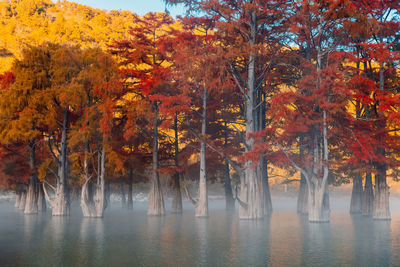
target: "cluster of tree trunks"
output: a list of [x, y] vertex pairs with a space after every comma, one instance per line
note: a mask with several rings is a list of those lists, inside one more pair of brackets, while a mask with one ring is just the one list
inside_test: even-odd
[[47, 201], [49, 202], [53, 217], [54, 216], [62, 216], [69, 215], [70, 208], [69, 189], [67, 179], [67, 171], [68, 173], [67, 164], [67, 144], [68, 132], [67, 134], [68, 126], [68, 108], [64, 108], [63, 122], [61, 132], [61, 137], [59, 157], [58, 159], [56, 158], [58, 165], [58, 171], [56, 179], [56, 187], [52, 189], [55, 191], [54, 198], [53, 200], [47, 191], [47, 189], [44, 185], [44, 191]]

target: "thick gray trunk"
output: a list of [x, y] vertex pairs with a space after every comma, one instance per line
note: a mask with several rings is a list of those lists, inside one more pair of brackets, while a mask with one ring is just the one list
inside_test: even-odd
[[95, 187], [94, 200], [91, 195], [89, 189], [89, 179], [87, 178], [82, 188], [81, 195], [81, 205], [84, 218], [85, 217], [99, 217], [99, 218], [103, 217], [104, 211], [106, 206], [105, 191], [105, 145], [103, 139], [103, 143], [100, 154], [99, 167], [99, 171], [96, 183], [95, 182]]
[[24, 214], [36, 214], [38, 211], [37, 201], [38, 199], [38, 185], [37, 180], [35, 175], [32, 175], [29, 180], [27, 193], [26, 196], [26, 201], [24, 210]]
[[17, 208], [19, 207], [19, 204], [21, 200], [21, 193], [22, 193], [20, 189], [17, 189], [15, 193], [16, 193], [16, 199], [14, 207]]
[[[240, 205], [239, 210], [239, 219], [260, 219], [264, 218], [265, 212], [265, 199], [264, 190], [265, 188], [260, 165], [258, 163], [256, 168], [253, 168], [250, 160], [245, 163], [244, 177], [240, 192], [240, 200], [244, 202], [247, 205]], [[247, 84], [245, 122], [246, 120], [246, 136], [255, 132], [256, 130], [256, 114], [254, 113], [256, 88], [256, 73], [255, 64], [256, 58], [255, 51], [252, 50], [256, 44], [257, 26], [257, 19], [255, 11], [250, 12], [250, 19], [249, 23], [250, 27], [250, 51], [248, 65], [248, 71]], [[253, 137], [246, 139], [246, 152], [253, 150], [254, 142]]]
[[329, 200], [329, 196], [327, 192], [328, 186], [326, 182], [325, 187], [319, 182], [317, 178], [312, 178], [313, 182], [309, 183], [308, 192], [308, 208], [309, 212], [308, 214], [310, 222], [329, 222], [330, 218]]
[[89, 180], [86, 180], [84, 184], [82, 185], [81, 194], [81, 200], [80, 200], [82, 212], [84, 217], [91, 217], [95, 214], [94, 207], [94, 203], [93, 198], [90, 193], [90, 184]]
[[357, 175], [357, 176], [353, 178], [353, 185], [351, 198], [350, 209], [350, 213], [355, 214], [363, 213], [362, 212], [362, 202], [363, 194], [362, 177], [361, 175]]
[[389, 205], [389, 186], [387, 185], [386, 178], [386, 169], [383, 167], [378, 169], [379, 173], [378, 172], [375, 176], [375, 196], [373, 206], [373, 219], [386, 220], [390, 220], [391, 218], [390, 210]]
[[150, 193], [149, 191], [148, 209], [147, 214], [154, 216], [160, 216], [165, 214], [164, 200], [159, 177], [158, 168], [158, 162], [159, 164], [158, 157], [158, 108], [156, 102], [154, 105], [155, 114], [154, 117], [153, 140], [153, 149], [152, 153], [153, 157], [153, 164], [152, 168], [153, 170], [152, 175]]
[[180, 187], [179, 173], [177, 172], [175, 172], [171, 179], [172, 179], [172, 192], [173, 196], [172, 201], [172, 213], [182, 213], [182, 199]]
[[132, 210], [133, 208], [133, 198], [132, 194], [133, 180], [133, 169], [131, 166], [129, 173], [128, 190], [127, 205], [127, 209]]
[[367, 173], [366, 175], [364, 191], [363, 196], [362, 211], [362, 215], [365, 216], [372, 216], [373, 210], [374, 195], [372, 181], [372, 177], [371, 173]]
[[29, 164], [31, 172], [31, 176], [29, 180], [27, 193], [26, 197], [26, 201], [25, 205], [24, 214], [36, 214], [38, 211], [38, 185], [39, 187], [38, 181], [36, 176], [35, 161], [35, 145], [34, 141], [30, 141], [28, 146], [29, 148]]
[[267, 168], [268, 168], [267, 164], [267, 160], [263, 157], [262, 156], [261, 163], [261, 170], [264, 183], [264, 192], [265, 202], [264, 206], [265, 210], [265, 215], [271, 215], [272, 213], [273, 208], [272, 207], [272, 203], [269, 185], [268, 177], [268, 173]]
[[[329, 222], [330, 218], [328, 180], [329, 170], [327, 164], [329, 157], [327, 129], [326, 111], [323, 111], [323, 120], [322, 139], [317, 133], [314, 137], [313, 162], [313, 169], [303, 173], [306, 179], [308, 188], [308, 216], [310, 222]], [[318, 177], [314, 174], [323, 173], [322, 177]]]
[[[195, 210], [195, 217], [208, 217], [208, 198], [207, 185], [206, 162], [206, 144], [204, 140], [200, 140], [200, 171], [199, 182], [198, 199], [196, 203]], [[202, 124], [201, 130], [202, 138], [204, 138], [206, 133], [207, 115], [206, 108], [207, 110], [207, 90], [204, 88], [202, 97], [203, 101]]]
[[22, 190], [21, 193], [21, 195], [18, 208], [20, 210], [24, 210], [25, 208], [26, 198], [26, 194], [27, 196], [26, 190]]
[[46, 212], [47, 208], [46, 207], [46, 202], [44, 193], [43, 188], [44, 184], [42, 183], [38, 183], [38, 198], [37, 200], [38, 212]]
[[297, 204], [297, 212], [302, 215], [304, 215], [308, 214], [308, 189], [306, 180], [303, 174], [301, 174], [299, 191], [298, 195]]
[[124, 186], [124, 184], [122, 180], [120, 182], [121, 198], [121, 204], [122, 208], [126, 208], [126, 196]]
[[52, 209], [52, 216], [64, 216], [69, 215], [70, 207], [69, 191], [68, 187], [67, 176], [67, 141], [68, 135], [67, 131], [68, 123], [68, 108], [65, 108], [64, 113], [62, 130], [61, 134], [60, 153], [58, 161], [58, 174], [56, 186], [55, 191], [55, 195], [54, 200], [50, 199], [49, 195], [47, 192], [46, 187], [42, 187], [44, 188], [45, 195], [50, 204], [50, 208]]
[[[391, 218], [389, 204], [389, 187], [386, 180], [386, 165], [383, 163], [377, 163], [375, 164], [377, 171], [375, 175], [375, 195], [373, 207], [373, 219], [386, 220], [390, 220]], [[379, 86], [381, 91], [384, 91], [384, 64], [385, 63], [381, 62], [379, 72], [379, 82], [380, 82]], [[386, 154], [385, 148], [381, 147], [378, 147], [378, 154], [385, 158]], [[379, 124], [378, 127], [381, 129], [386, 127], [384, 120], [382, 123], [382, 117], [381, 120], [377, 120]], [[382, 116], [379, 113], [378, 116]]]

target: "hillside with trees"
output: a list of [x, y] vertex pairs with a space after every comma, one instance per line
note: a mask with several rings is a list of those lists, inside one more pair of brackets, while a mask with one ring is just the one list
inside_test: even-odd
[[11, 67], [12, 61], [16, 58], [21, 58], [23, 49], [28, 45], [38, 46], [46, 42], [50, 42], [60, 44], [70, 44], [79, 45], [83, 48], [95, 47], [99, 47], [103, 49], [114, 40], [123, 39], [127, 37], [129, 27], [133, 26], [133, 13], [129, 11], [120, 11], [114, 10], [109, 12], [72, 2], [65, 1], [37, 0], [27, 0], [15, 1], [1, 0], [0, 5], [0, 72], [6, 71]]

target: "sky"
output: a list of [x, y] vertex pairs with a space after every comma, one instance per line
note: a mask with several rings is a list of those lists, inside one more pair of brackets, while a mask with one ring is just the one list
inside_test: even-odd
[[[71, 0], [74, 2], [82, 4], [96, 8], [110, 10], [129, 10], [139, 15], [143, 15], [151, 11], [160, 12], [164, 12], [166, 6], [163, 0], [102, 0]], [[172, 7], [168, 6], [167, 8], [170, 13], [174, 18], [177, 15], [183, 15], [184, 11], [183, 7]]]

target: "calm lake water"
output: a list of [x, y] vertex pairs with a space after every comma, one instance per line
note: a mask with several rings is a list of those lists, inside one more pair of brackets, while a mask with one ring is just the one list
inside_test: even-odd
[[320, 224], [310, 223], [304, 218], [298, 216], [293, 209], [296, 204], [274, 203], [276, 209], [270, 219], [255, 222], [238, 220], [237, 214], [230, 215], [223, 212], [223, 201], [212, 201], [209, 219], [195, 219], [193, 208], [186, 203], [183, 215], [168, 214], [163, 217], [146, 217], [146, 203], [135, 203], [135, 210], [130, 212], [122, 209], [116, 203], [107, 211], [103, 219], [94, 219], [82, 218], [78, 205], [73, 206], [72, 213], [70, 217], [51, 217], [49, 212], [44, 215], [25, 215], [15, 210], [12, 203], [0, 202], [0, 266], [280, 266], [400, 266], [400, 210], [392, 211], [392, 221], [374, 221], [366, 218], [350, 216], [345, 209], [333, 209], [330, 223]]

